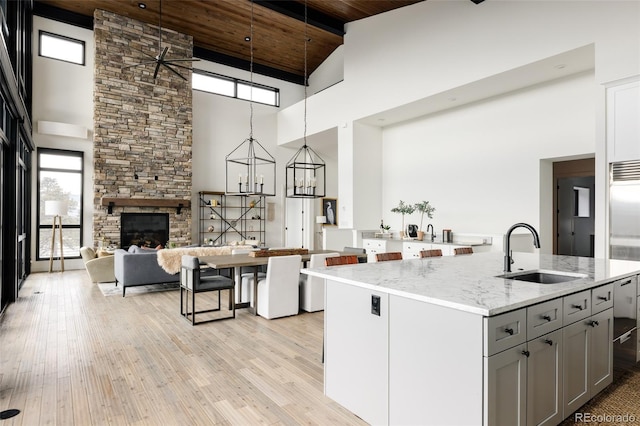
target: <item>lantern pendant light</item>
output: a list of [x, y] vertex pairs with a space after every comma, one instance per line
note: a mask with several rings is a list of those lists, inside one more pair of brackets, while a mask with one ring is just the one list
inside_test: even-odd
[[288, 162], [286, 166], [286, 198], [320, 198], [325, 196], [326, 179], [325, 168], [325, 162], [312, 148], [307, 145], [307, 89], [308, 85], [307, 68], [307, 47], [309, 40], [307, 32], [308, 28], [307, 21], [307, 4], [305, 0], [305, 25], [304, 48], [304, 122], [303, 145]]
[[249, 98], [250, 110], [250, 131], [249, 136], [229, 154], [225, 158], [226, 169], [225, 180], [225, 193], [231, 195], [253, 195], [274, 196], [276, 185], [276, 163], [274, 158], [253, 136], [253, 39], [254, 35], [253, 24], [253, 10], [254, 1], [251, 0], [250, 34], [249, 38], [250, 46], [250, 94]]

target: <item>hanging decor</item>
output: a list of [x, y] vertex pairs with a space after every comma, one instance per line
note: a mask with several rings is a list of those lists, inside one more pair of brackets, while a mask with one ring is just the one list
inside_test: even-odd
[[250, 112], [250, 129], [249, 136], [229, 154], [225, 158], [226, 167], [225, 192], [230, 195], [255, 195], [274, 196], [276, 185], [276, 164], [275, 160], [253, 135], [253, 39], [254, 35], [253, 20], [253, 0], [251, 0], [250, 37], [248, 37], [250, 44], [250, 94], [249, 98]]
[[307, 145], [307, 89], [308, 85], [307, 66], [307, 47], [309, 40], [307, 32], [308, 27], [307, 22], [307, 5], [305, 0], [305, 24], [304, 47], [304, 123], [303, 144], [289, 161], [286, 166], [286, 198], [321, 198], [325, 196], [326, 177], [325, 170], [325, 162], [312, 148]]
[[[151, 59], [137, 64], [130, 65], [123, 67], [123, 70], [131, 67], [144, 66], [151, 64], [155, 64], [153, 79], [157, 79], [161, 67], [164, 67], [183, 80], [188, 80], [180, 73], [174, 67], [190, 71], [192, 71], [191, 67], [178, 64], [182, 62], [190, 62], [199, 61], [199, 59], [190, 58], [170, 59], [165, 59], [169, 49], [168, 45], [162, 48], [162, 0], [159, 1], [159, 23], [158, 28], [159, 32], [158, 43], [158, 53], [155, 57], [139, 49], [133, 48]], [[147, 6], [141, 7], [145, 3], [140, 3], [140, 7], [144, 9]]]

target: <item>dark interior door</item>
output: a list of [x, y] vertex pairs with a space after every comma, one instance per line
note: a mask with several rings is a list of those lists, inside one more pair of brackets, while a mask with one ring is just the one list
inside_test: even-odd
[[574, 177], [558, 178], [557, 183], [557, 255], [564, 255], [594, 257], [594, 244], [595, 182], [595, 176], [586, 176], [584, 177]]

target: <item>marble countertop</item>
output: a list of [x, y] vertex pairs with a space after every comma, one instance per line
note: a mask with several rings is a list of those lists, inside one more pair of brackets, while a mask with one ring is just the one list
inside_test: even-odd
[[514, 253], [512, 271], [533, 270], [558, 271], [585, 274], [586, 278], [555, 284], [538, 284], [495, 277], [503, 274], [503, 253], [489, 252], [466, 255], [379, 262], [309, 269], [302, 269], [303, 273], [369, 289], [406, 297], [485, 316], [492, 316], [597, 286], [609, 281], [640, 273], [640, 262], [528, 253]]
[[433, 244], [444, 245], [467, 246], [477, 246], [492, 245], [490, 244], [477, 241], [471, 242], [460, 241], [448, 242], [444, 242], [440, 240], [431, 241], [428, 239], [419, 240], [415, 239], [404, 239], [396, 238], [390, 237], [392, 238], [363, 238], [363, 240], [381, 240], [391, 242], [396, 242], [403, 243], [405, 242], [410, 243]]

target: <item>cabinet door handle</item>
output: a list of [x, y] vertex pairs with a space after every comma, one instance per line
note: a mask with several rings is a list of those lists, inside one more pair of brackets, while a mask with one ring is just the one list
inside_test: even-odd
[[542, 318], [543, 319], [549, 322], [552, 320], [550, 316], [548, 315], [543, 315]]
[[610, 299], [606, 296], [598, 296], [599, 301], [600, 300], [607, 301]]
[[630, 279], [626, 281], [622, 283], [621, 282], [621, 286], [625, 286], [629, 284], [631, 284], [632, 280]]
[[514, 334], [514, 330], [511, 328], [505, 328], [504, 331], [510, 335], [513, 335]]
[[550, 339], [545, 339], [544, 342], [545, 343], [551, 346], [553, 346], [553, 341]]
[[526, 350], [523, 350], [521, 353], [527, 357], [531, 356], [530, 355], [530, 352]]
[[590, 322], [589, 325], [593, 327], [595, 327], [599, 325], [599, 322], [596, 320], [594, 320]]
[[581, 310], [585, 309], [581, 306], [583, 305], [579, 305], [573, 304], [571, 307], [575, 309]]

